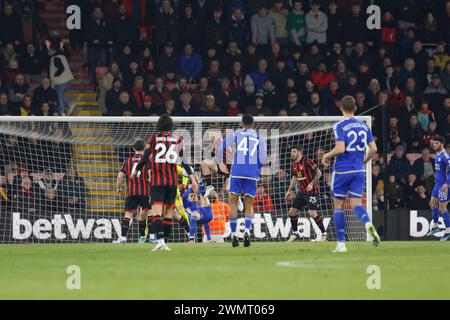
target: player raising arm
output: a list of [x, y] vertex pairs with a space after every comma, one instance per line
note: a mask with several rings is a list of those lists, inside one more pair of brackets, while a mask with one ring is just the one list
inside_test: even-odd
[[264, 138], [259, 135], [253, 128], [254, 122], [253, 115], [246, 114], [242, 117], [241, 128], [231, 133], [222, 144], [219, 145], [216, 155], [216, 159], [220, 164], [223, 160], [223, 150], [234, 144], [236, 148], [230, 174], [230, 185], [229, 194], [230, 212], [229, 210], [232, 244], [233, 248], [239, 246], [239, 242], [236, 236], [237, 220], [237, 206], [240, 195], [245, 195], [245, 222], [244, 247], [250, 247], [250, 230], [252, 222], [254, 197], [256, 196], [257, 182], [260, 177], [261, 168], [264, 164], [267, 158], [267, 147]]
[[[188, 235], [190, 230], [190, 220], [189, 216], [184, 207], [183, 202], [182, 196], [187, 188], [188, 186], [189, 180], [187, 172], [181, 166], [177, 166], [177, 171], [182, 180], [180, 185], [178, 185], [176, 198], [175, 205], [175, 213], [174, 218], [185, 231]], [[191, 168], [192, 172], [194, 170]]]
[[323, 223], [323, 219], [317, 212], [319, 196], [319, 190], [317, 186], [317, 183], [322, 174], [320, 170], [314, 162], [302, 154], [302, 149], [299, 146], [291, 148], [291, 156], [292, 160], [291, 171], [292, 176], [290, 184], [285, 197], [286, 201], [290, 201], [297, 185], [300, 184], [300, 188], [292, 203], [289, 213], [292, 234], [288, 242], [292, 242], [298, 240], [300, 236], [297, 229], [298, 227], [298, 211], [306, 208], [310, 217], [314, 219], [321, 232], [314, 241], [326, 241], [327, 235]]
[[139, 228], [139, 243], [145, 243], [145, 238], [146, 218], [150, 208], [149, 203], [150, 190], [148, 168], [147, 164], [143, 168], [143, 173], [138, 177], [135, 176], [131, 177], [132, 170], [142, 159], [145, 147], [144, 141], [140, 140], [135, 143], [133, 147], [135, 154], [124, 161], [124, 162], [117, 177], [117, 192], [121, 194], [121, 187], [125, 178], [129, 178], [127, 181], [128, 189], [125, 204], [125, 214], [122, 222], [120, 239], [112, 242], [124, 244], [128, 241], [126, 237], [134, 214], [140, 209], [138, 220]]
[[[333, 252], [346, 252], [345, 239], [345, 218], [343, 209], [345, 198], [349, 198], [351, 208], [365, 226], [372, 238], [372, 241], [375, 246], [379, 245], [380, 239], [371, 221], [367, 211], [362, 205], [362, 199], [365, 183], [365, 165], [373, 156], [378, 151], [370, 129], [364, 122], [354, 118], [354, 113], [356, 109], [356, 104], [353, 96], [345, 96], [342, 100], [342, 113], [345, 118], [334, 126], [334, 131], [336, 142], [334, 149], [324, 155], [322, 160], [323, 164], [327, 164], [331, 159], [336, 158], [333, 168], [331, 189], [333, 198], [334, 208], [334, 219], [338, 240], [338, 244], [336, 248]], [[369, 150], [366, 154], [367, 145]]]
[[182, 197], [183, 201], [183, 205], [188, 214], [190, 218], [189, 243], [194, 243], [198, 224], [203, 225], [204, 227], [208, 242], [212, 242], [211, 238], [210, 229], [209, 223], [213, 220], [213, 216], [211, 204], [208, 198], [212, 191], [214, 191], [214, 187], [211, 185], [204, 190], [203, 196], [201, 190], [199, 195], [190, 188], [185, 191]]
[[[179, 155], [181, 158], [183, 149], [181, 145], [181, 140], [172, 133], [174, 125], [172, 118], [168, 115], [162, 115], [159, 119], [156, 125], [158, 133], [151, 136], [148, 140], [147, 147], [141, 160], [133, 171], [132, 176], [137, 175], [146, 164], [150, 162], [151, 178], [151, 193], [153, 224], [156, 236], [158, 242], [153, 251], [171, 251], [165, 242], [165, 238], [168, 239], [171, 231], [178, 181], [177, 163]], [[182, 165], [190, 177], [194, 191], [198, 191], [198, 186], [190, 165], [182, 163]], [[164, 222], [162, 221], [164, 215]]]
[[437, 136], [432, 143], [433, 148], [436, 152], [435, 165], [435, 185], [432, 192], [432, 196], [430, 200], [430, 206], [432, 210], [432, 218], [431, 229], [428, 235], [433, 235], [440, 231], [438, 225], [439, 212], [441, 214], [446, 228], [445, 232], [440, 241], [447, 241], [450, 237], [450, 217], [447, 208], [450, 197], [450, 156], [445, 149], [445, 140], [442, 136]]

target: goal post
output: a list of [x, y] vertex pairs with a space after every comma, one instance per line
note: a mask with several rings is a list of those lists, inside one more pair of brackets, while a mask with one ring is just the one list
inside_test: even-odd
[[[154, 132], [158, 117], [19, 117], [5, 116], [0, 119], [0, 243], [25, 243], [110, 242], [120, 234], [125, 195], [116, 193], [116, 178], [123, 161], [132, 154], [132, 146], [136, 140], [146, 140]], [[334, 147], [333, 125], [342, 120], [342, 117], [255, 117], [255, 129], [266, 138], [268, 149], [268, 160], [263, 169], [254, 208], [252, 235], [255, 241], [285, 241], [290, 235], [290, 221], [287, 214], [290, 204], [285, 201], [285, 194], [290, 181], [291, 147], [300, 145], [304, 155], [317, 162], [323, 174], [319, 182], [319, 212], [322, 216], [330, 239], [335, 240], [332, 199], [330, 194], [331, 168], [322, 166], [320, 162], [322, 154]], [[212, 223], [213, 235], [229, 240], [230, 230], [226, 217], [227, 189], [227, 176], [221, 175], [214, 163], [214, 147], [218, 141], [240, 126], [241, 117], [173, 117], [176, 135], [182, 137], [185, 148], [183, 156], [201, 177], [216, 188], [212, 198], [214, 217]], [[347, 206], [346, 213], [348, 239], [354, 241], [368, 240], [365, 228]], [[300, 235], [306, 239], [315, 238], [318, 228], [306, 212], [300, 212], [299, 227]], [[370, 217], [372, 216], [371, 163], [367, 164], [366, 184], [364, 198]], [[187, 240], [185, 233], [175, 221], [170, 241], [183, 242]], [[136, 217], [131, 226], [128, 236], [130, 242], [138, 241]], [[243, 232], [244, 224], [243, 219], [238, 220], [238, 235]], [[365, 116], [360, 118], [371, 126], [371, 118]]]

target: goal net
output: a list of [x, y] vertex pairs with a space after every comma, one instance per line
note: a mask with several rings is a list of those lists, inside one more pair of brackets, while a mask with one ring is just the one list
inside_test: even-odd
[[[123, 161], [133, 153], [132, 146], [136, 140], [145, 140], [154, 133], [157, 118], [73, 117], [0, 117], [0, 243], [36, 242], [41, 243], [91, 242], [110, 242], [120, 235], [125, 195], [116, 193], [116, 178]], [[284, 241], [290, 236], [289, 203], [284, 200], [291, 179], [290, 168], [291, 164], [290, 147], [299, 145], [303, 150], [303, 154], [318, 163], [323, 174], [319, 182], [319, 212], [322, 216], [330, 240], [335, 240], [332, 200], [330, 194], [331, 170], [320, 163], [321, 156], [334, 146], [333, 125], [342, 119], [341, 117], [255, 117], [256, 129], [267, 139], [268, 151], [268, 161], [263, 168], [255, 201], [252, 234], [254, 241]], [[197, 117], [175, 117], [175, 133], [183, 139], [185, 147], [184, 158], [193, 166], [199, 177], [216, 188], [212, 196], [214, 218], [211, 224], [212, 233], [215, 238], [229, 240], [230, 230], [227, 215], [227, 177], [219, 173], [214, 163], [214, 145], [231, 130], [239, 129], [240, 117], [219, 117], [215, 118]], [[346, 208], [347, 238], [354, 241], [368, 240], [365, 229], [354, 214]], [[305, 241], [315, 237], [319, 229], [304, 210], [300, 214], [298, 230]], [[183, 242], [188, 240], [184, 231], [175, 221], [170, 242]], [[138, 237], [138, 224], [135, 216], [128, 234], [128, 242], [136, 242]], [[371, 215], [371, 181], [368, 173], [364, 200]], [[244, 218], [240, 213], [237, 236], [241, 236], [244, 229]], [[370, 117], [360, 117], [365, 121], [370, 122]]]

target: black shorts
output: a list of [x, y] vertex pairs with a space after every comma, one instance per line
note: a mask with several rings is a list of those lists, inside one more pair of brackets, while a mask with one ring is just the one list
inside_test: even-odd
[[291, 207], [296, 209], [299, 210], [303, 209], [312, 210], [317, 210], [318, 208], [318, 201], [319, 199], [318, 194], [306, 194], [298, 192], [293, 202]]
[[137, 195], [139, 196], [127, 196], [125, 203], [125, 211], [133, 213], [138, 211], [139, 206], [143, 211], [147, 211], [150, 207], [149, 198], [149, 196], [141, 196]]
[[175, 203], [177, 192], [177, 186], [152, 186], [151, 189], [151, 197], [152, 205], [158, 204], [163, 205], [169, 206], [173, 206]]

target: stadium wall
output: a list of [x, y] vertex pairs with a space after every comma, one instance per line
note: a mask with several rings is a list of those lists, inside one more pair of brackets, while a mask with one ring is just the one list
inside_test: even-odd
[[[0, 229], [2, 233], [0, 237], [0, 243], [62, 243], [95, 242], [110, 242], [118, 237], [121, 230], [121, 221], [119, 216], [107, 218], [85, 213], [50, 214], [26, 215], [16, 212], [11, 214], [0, 215]], [[430, 229], [431, 211], [427, 210], [391, 210], [388, 219], [389, 227], [388, 231], [389, 240], [405, 241], [410, 240], [439, 240], [441, 233], [431, 237], [425, 236]], [[278, 216], [268, 213], [256, 213], [253, 220], [253, 236], [255, 241], [284, 241], [289, 237], [290, 229], [290, 222], [287, 216]], [[311, 218], [301, 217], [299, 221], [299, 233], [306, 239], [315, 237], [317, 227]], [[375, 225], [382, 235], [384, 219], [382, 212], [375, 212], [373, 216]], [[182, 231], [176, 224], [172, 241], [179, 241]], [[137, 223], [133, 223], [130, 233], [130, 239], [137, 239]], [[328, 233], [333, 227], [331, 218], [327, 217], [323, 220]], [[244, 231], [244, 218], [238, 220], [238, 234]], [[225, 239], [230, 235], [229, 223], [226, 224]], [[439, 226], [443, 227], [443, 222], [441, 217]]]
[[[435, 235], [430, 237], [426, 236], [430, 229], [430, 224], [432, 220], [431, 210], [413, 210], [403, 209], [401, 210], [390, 210], [388, 217], [388, 239], [394, 241], [417, 240], [439, 240], [443, 233], [444, 232], [440, 232]], [[384, 226], [384, 213], [382, 212], [374, 211], [373, 216], [373, 222], [376, 228], [383, 234]], [[442, 230], [445, 227], [441, 216], [439, 219], [439, 226]]]

